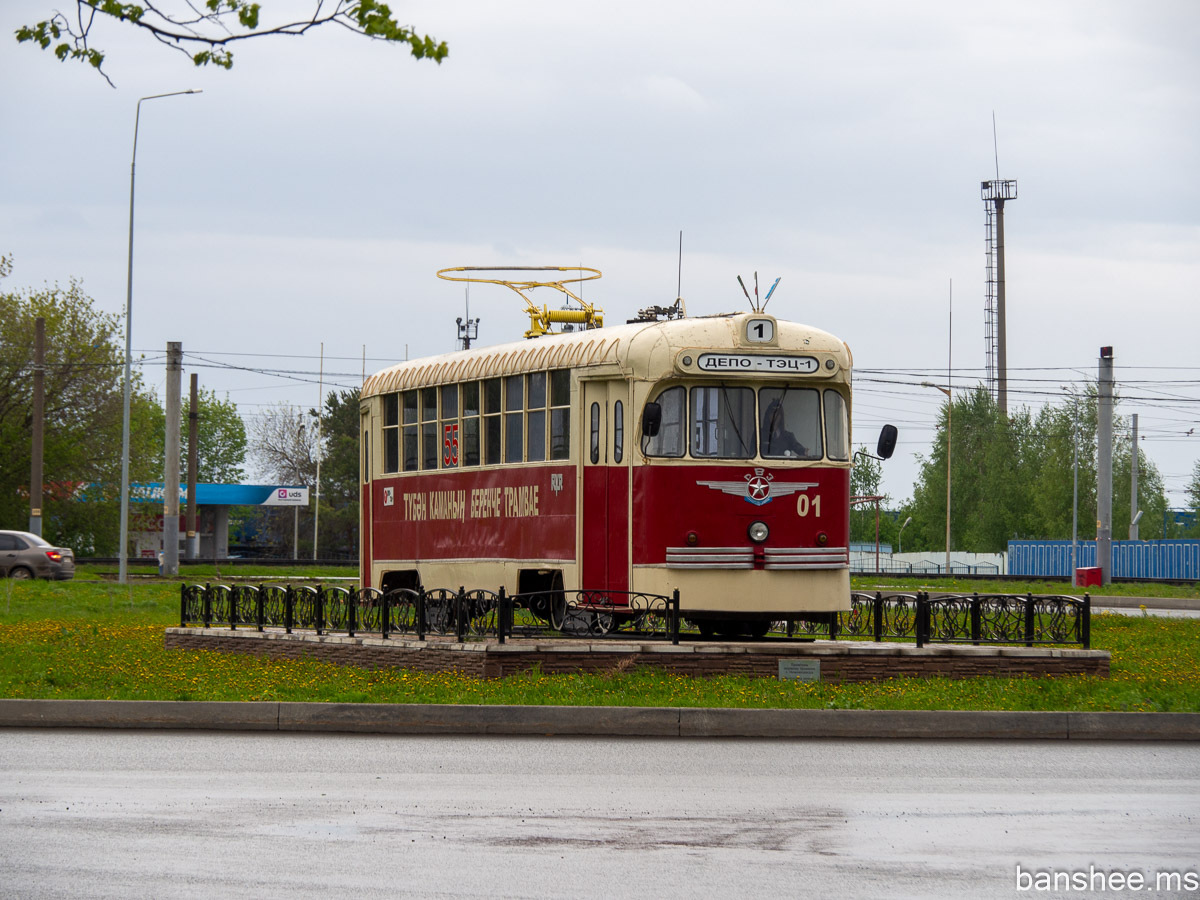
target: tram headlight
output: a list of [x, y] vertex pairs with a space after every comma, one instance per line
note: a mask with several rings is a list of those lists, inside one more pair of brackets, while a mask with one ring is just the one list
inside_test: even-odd
[[761, 521], [756, 521], [749, 526], [748, 531], [748, 535], [751, 541], [755, 543], [762, 543], [766, 541], [769, 535], [769, 530], [767, 524]]

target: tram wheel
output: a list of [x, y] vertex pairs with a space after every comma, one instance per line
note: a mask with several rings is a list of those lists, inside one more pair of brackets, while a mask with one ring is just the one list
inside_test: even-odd
[[699, 632], [702, 639], [709, 640], [715, 637], [716, 633], [716, 625], [712, 621], [706, 620], [699, 620], [694, 623]]
[[559, 591], [548, 596], [547, 609], [547, 620], [551, 628], [558, 631], [562, 631], [567, 622], [568, 616], [565, 595]]
[[563, 633], [575, 636], [606, 635], [612, 632], [616, 626], [615, 617], [609, 613], [597, 613], [575, 610], [570, 610], [565, 612], [562, 623], [557, 629]]
[[763, 639], [770, 630], [772, 623], [768, 621], [756, 622], [747, 623], [746, 630], [752, 639], [759, 640]]
[[721, 637], [727, 639], [736, 639], [743, 636], [743, 627], [741, 621], [731, 620], [714, 623], [715, 632]]

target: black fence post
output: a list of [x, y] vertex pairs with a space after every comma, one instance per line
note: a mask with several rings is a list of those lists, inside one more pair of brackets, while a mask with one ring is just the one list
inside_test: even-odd
[[348, 622], [348, 636], [353, 637], [355, 636], [359, 591], [348, 591], [346, 595], [348, 606], [347, 616]]
[[418, 591], [417, 596], [417, 637], [419, 641], [425, 641], [427, 626], [426, 613], [426, 593], [422, 586]]
[[240, 595], [240, 585], [233, 585], [227, 593], [229, 614], [229, 620], [230, 630], [236, 630], [237, 610], [238, 599]]
[[670, 613], [670, 624], [672, 644], [677, 646], [679, 642], [681, 612], [680, 607], [680, 590], [677, 588], [673, 590]]
[[1031, 592], [1028, 592], [1025, 599], [1024, 632], [1025, 642], [1027, 647], [1032, 647], [1034, 639], [1034, 600]]
[[829, 614], [829, 639], [834, 642], [837, 638], [839, 633], [839, 613], [834, 611]]
[[204, 590], [203, 609], [203, 623], [205, 628], [211, 627], [212, 615], [212, 610], [210, 584], [206, 582]]
[[387, 591], [381, 594], [381, 638], [385, 640], [389, 639], [391, 611], [390, 595]]
[[928, 596], [927, 592], [918, 592], [916, 602], [916, 621], [915, 626], [916, 636], [916, 646], [919, 648], [923, 647], [928, 637], [929, 623], [928, 619], [929, 615]]
[[977, 592], [973, 592], [972, 597], [970, 611], [970, 619], [971, 637], [972, 641], [976, 646], [981, 642], [981, 604], [979, 596]]
[[497, 625], [498, 643], [504, 644], [506, 639], [506, 631], [511, 628], [509, 618], [511, 614], [511, 601], [507, 596], [504, 586], [500, 586], [498, 594], [497, 619]]
[[323, 632], [324, 618], [324, 599], [323, 586], [319, 584], [316, 587], [316, 592], [314, 604], [315, 608], [315, 621], [316, 633], [319, 637]]
[[284, 617], [285, 633], [291, 634], [294, 620], [295, 593], [293, 587], [289, 584], [285, 590], [285, 604]]
[[265, 610], [265, 598], [263, 592], [263, 586], [261, 585], [255, 587], [256, 597], [256, 621], [257, 631], [262, 632], [264, 628]]
[[460, 643], [464, 642], [465, 638], [466, 625], [465, 606], [465, 587], [460, 585], [455, 598], [455, 612], [456, 640]]
[[181, 583], [180, 604], [180, 628], [187, 627], [187, 611], [188, 585]]
[[874, 642], [881, 642], [883, 637], [884, 607], [883, 597], [881, 592], [877, 590], [872, 606], [873, 627]]
[[1090, 650], [1090, 622], [1091, 604], [1090, 593], [1085, 593], [1083, 600], [1082, 608], [1079, 612], [1082, 614], [1082, 620], [1079, 631], [1083, 648]]

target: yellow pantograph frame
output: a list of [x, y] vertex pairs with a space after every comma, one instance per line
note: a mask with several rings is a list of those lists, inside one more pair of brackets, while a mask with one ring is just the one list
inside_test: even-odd
[[[464, 266], [447, 268], [437, 271], [437, 277], [449, 281], [496, 284], [507, 287], [519, 295], [526, 304], [526, 311], [530, 317], [530, 328], [525, 334], [526, 339], [548, 334], [553, 324], [564, 323], [582, 325], [587, 329], [603, 327], [603, 309], [585, 301], [566, 286], [598, 279], [603, 276], [599, 269], [579, 266]], [[539, 287], [550, 287], [566, 295], [582, 308], [553, 310], [545, 306], [540, 308], [523, 293]], [[496, 273], [505, 272], [576, 272], [578, 276], [549, 280], [480, 277], [472, 275], [464, 276], [447, 273], [469, 273], [474, 272]]]

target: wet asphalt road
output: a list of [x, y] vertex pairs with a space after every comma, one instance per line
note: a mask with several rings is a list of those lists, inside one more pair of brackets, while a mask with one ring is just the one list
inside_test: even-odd
[[1200, 754], [1195, 745], [1064, 742], [812, 741], [372, 736], [27, 730], [0, 730], [0, 896], [129, 898], [548, 897], [1030, 897], [1016, 891], [1016, 870], [1136, 870], [1147, 873], [1200, 870]]

